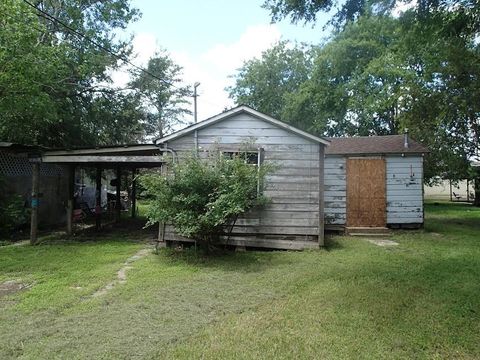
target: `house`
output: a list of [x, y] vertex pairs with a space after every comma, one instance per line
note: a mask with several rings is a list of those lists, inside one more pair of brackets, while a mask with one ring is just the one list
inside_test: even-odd
[[[179, 162], [196, 148], [200, 157], [208, 151], [237, 152], [247, 142], [256, 162], [277, 164], [277, 170], [267, 178], [264, 192], [272, 201], [265, 208], [246, 214], [237, 222], [227, 240], [230, 245], [292, 249], [314, 248], [324, 244], [323, 235], [325, 230], [348, 230], [352, 228], [420, 227], [423, 223], [423, 155], [429, 151], [406, 135], [336, 138], [326, 139], [314, 136], [245, 106], [240, 106], [157, 140], [160, 148], [172, 150]], [[164, 241], [193, 241], [177, 235], [173, 227], [167, 225], [163, 234]]]
[[423, 210], [423, 155], [428, 152], [426, 148], [410, 138], [407, 132], [403, 135], [339, 138], [330, 138], [331, 144], [326, 150], [325, 165], [325, 217], [326, 229], [337, 229], [361, 227], [367, 227], [416, 228], [422, 226], [424, 221]]
[[[264, 194], [272, 200], [264, 207], [251, 212], [238, 219], [228, 239], [228, 244], [239, 246], [291, 249], [317, 248], [324, 245], [323, 201], [324, 157], [325, 148], [330, 143], [324, 139], [295, 128], [246, 106], [240, 106], [157, 140], [156, 144], [162, 149], [171, 149], [175, 154], [179, 162], [195, 149], [201, 157], [209, 151], [221, 151], [225, 153], [234, 153], [245, 148], [257, 164], [266, 163], [275, 164], [277, 168], [266, 180]], [[164, 241], [192, 241], [176, 234], [173, 227], [167, 226], [164, 233]]]

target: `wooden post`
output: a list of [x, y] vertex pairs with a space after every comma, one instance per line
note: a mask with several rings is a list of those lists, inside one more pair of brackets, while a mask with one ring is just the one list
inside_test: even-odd
[[467, 179], [467, 202], [471, 201], [470, 200], [469, 185], [469, 179]]
[[39, 195], [39, 186], [40, 160], [35, 159], [32, 165], [32, 181], [31, 204], [31, 219], [30, 240], [30, 244], [35, 245], [37, 241], [38, 237], [38, 217]]
[[318, 183], [319, 181], [318, 190], [319, 212], [319, 221], [318, 226], [319, 226], [318, 240], [320, 248], [325, 246], [324, 232], [325, 233], [324, 209], [324, 160], [325, 162], [324, 155], [324, 151], [325, 147], [323, 144], [319, 144], [319, 176]]
[[96, 229], [100, 231], [101, 225], [101, 214], [102, 210], [101, 203], [101, 180], [102, 170], [100, 166], [97, 166], [96, 171], [96, 201], [95, 213], [96, 221]]
[[134, 218], [136, 217], [136, 178], [137, 172], [136, 168], [133, 168], [132, 171], [132, 180], [131, 199], [131, 217]]
[[453, 201], [452, 196], [452, 184], [450, 179], [449, 181], [450, 196], [450, 202], [451, 202]]
[[68, 168], [68, 188], [67, 211], [67, 235], [71, 235], [73, 232], [73, 218], [74, 198], [75, 176], [75, 165], [69, 165]]
[[120, 166], [116, 166], [116, 190], [115, 211], [115, 221], [118, 222], [120, 221], [121, 213], [121, 198], [120, 194], [121, 186], [121, 170]]

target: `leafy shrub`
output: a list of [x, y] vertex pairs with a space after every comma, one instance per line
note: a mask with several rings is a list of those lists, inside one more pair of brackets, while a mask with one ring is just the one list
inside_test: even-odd
[[267, 198], [258, 192], [259, 185], [263, 183], [266, 174], [273, 169], [269, 166], [263, 165], [259, 168], [246, 162], [242, 154], [233, 157], [225, 156], [220, 152], [211, 152], [208, 159], [201, 159], [195, 156], [191, 156], [175, 164], [169, 164], [169, 171], [167, 176], [153, 173], [142, 175], [140, 180], [149, 196], [154, 199], [147, 213], [150, 225], [160, 221], [174, 225], [177, 232], [183, 236], [195, 239], [207, 247], [217, 242], [220, 236], [225, 233], [225, 226], [233, 222], [241, 214], [254, 207], [263, 205], [267, 202]]
[[25, 201], [21, 195], [9, 195], [1, 188], [4, 188], [4, 180], [0, 178], [0, 189], [2, 189], [0, 192], [0, 235], [4, 236], [8, 235], [12, 235], [13, 231], [21, 225], [28, 223], [28, 210], [25, 206]]

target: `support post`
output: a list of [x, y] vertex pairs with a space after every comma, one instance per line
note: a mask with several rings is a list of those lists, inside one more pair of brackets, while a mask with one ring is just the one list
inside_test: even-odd
[[137, 172], [136, 168], [133, 168], [132, 171], [132, 181], [131, 200], [131, 217], [134, 218], [136, 217], [136, 185], [137, 181], [136, 178]]
[[95, 195], [96, 201], [95, 213], [96, 221], [96, 230], [100, 230], [101, 226], [101, 214], [102, 210], [101, 203], [101, 180], [102, 170], [100, 166], [97, 166], [96, 171], [96, 191]]
[[469, 183], [469, 179], [467, 179], [467, 202], [471, 201], [470, 200], [470, 194]]
[[449, 184], [450, 196], [450, 202], [454, 201], [453, 200], [452, 195], [452, 185], [451, 180], [449, 180]]
[[73, 218], [74, 198], [75, 170], [75, 166], [73, 165], [69, 165], [68, 168], [68, 188], [67, 211], [67, 235], [72, 235], [73, 231]]
[[116, 170], [116, 188], [115, 209], [115, 221], [118, 222], [120, 221], [121, 213], [121, 198], [120, 194], [121, 186], [121, 167], [117, 165]]
[[37, 241], [38, 237], [38, 217], [39, 195], [39, 181], [40, 165], [39, 161], [32, 162], [32, 181], [31, 204], [31, 219], [30, 240], [30, 244], [35, 245]]

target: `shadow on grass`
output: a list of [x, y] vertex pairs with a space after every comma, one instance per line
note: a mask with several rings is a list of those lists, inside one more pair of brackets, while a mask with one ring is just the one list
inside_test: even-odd
[[168, 265], [185, 265], [208, 269], [215, 269], [226, 272], [260, 273], [275, 265], [289, 265], [295, 263], [295, 259], [288, 257], [276, 256], [286, 251], [254, 251], [236, 252], [230, 249], [220, 249], [207, 253], [203, 250], [198, 248], [190, 247], [185, 249], [165, 248], [159, 250], [158, 261], [167, 262]]
[[325, 237], [325, 245], [324, 249], [329, 252], [333, 252], [332, 251], [344, 249], [344, 245], [338, 240], [342, 237], [339, 235], [329, 235]]

